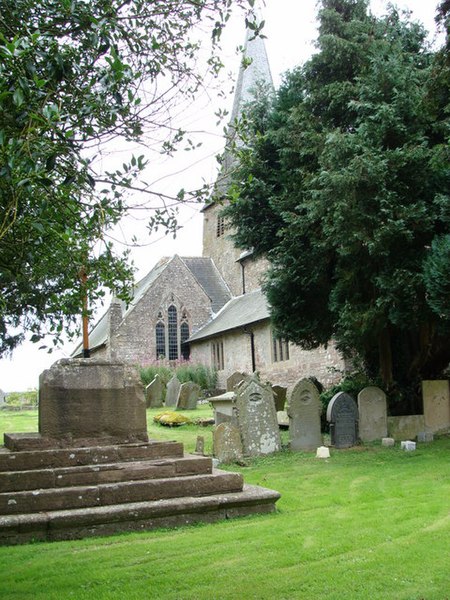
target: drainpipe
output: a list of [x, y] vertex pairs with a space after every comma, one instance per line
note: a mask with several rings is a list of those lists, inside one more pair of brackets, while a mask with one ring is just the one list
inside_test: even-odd
[[250, 330], [246, 327], [242, 329], [244, 333], [250, 336], [251, 352], [252, 372], [253, 374], [256, 370], [255, 346], [254, 335], [254, 334], [252, 330]]

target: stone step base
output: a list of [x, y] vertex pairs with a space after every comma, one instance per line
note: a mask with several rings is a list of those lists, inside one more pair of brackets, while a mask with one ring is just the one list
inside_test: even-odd
[[41, 469], [51, 469], [87, 465], [110, 464], [120, 462], [158, 459], [183, 456], [183, 444], [178, 442], [167, 442], [151, 441], [146, 443], [137, 443], [120, 445], [66, 448], [57, 448], [42, 450], [34, 450], [12, 451], [5, 448], [0, 449], [0, 472]]
[[49, 541], [79, 539], [92, 536], [117, 534], [121, 532], [149, 530], [162, 527], [175, 527], [202, 522], [210, 523], [215, 521], [254, 514], [269, 513], [275, 511], [275, 504], [281, 495], [276, 491], [244, 484], [242, 491], [216, 494], [202, 497], [189, 497], [140, 502], [58, 511], [0, 516], [0, 545], [9, 545], [37, 541]]
[[191, 455], [186, 455], [182, 457], [170, 458], [155, 460], [147, 460], [88, 465], [20, 471], [8, 471], [0, 472], [0, 493], [21, 491], [80, 486], [89, 486], [110, 483], [176, 477], [189, 475], [208, 474], [212, 472], [212, 459], [207, 457]]
[[0, 514], [7, 515], [71, 509], [146, 501], [151, 501], [188, 496], [199, 496], [242, 491], [243, 481], [241, 474], [216, 470], [210, 474], [137, 481], [128, 481], [92, 486], [83, 486], [29, 490], [25, 491], [0, 493]]

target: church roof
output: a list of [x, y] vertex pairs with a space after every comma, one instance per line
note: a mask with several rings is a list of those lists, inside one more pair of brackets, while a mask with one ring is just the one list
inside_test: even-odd
[[192, 273], [200, 285], [204, 290], [211, 300], [212, 306], [212, 311], [216, 313], [230, 300], [231, 294], [229, 290], [214, 264], [213, 260], [208, 257], [181, 257], [181, 259]]
[[192, 342], [215, 336], [230, 330], [244, 327], [270, 318], [269, 306], [266, 297], [260, 289], [231, 299], [213, 319], [189, 338], [188, 342]]
[[[132, 300], [128, 306], [121, 301], [123, 320], [133, 310], [143, 296], [173, 259], [177, 258], [183, 262], [186, 267], [192, 274], [200, 286], [211, 300], [211, 308], [213, 313], [218, 312], [231, 298], [230, 291], [221, 277], [211, 258], [203, 257], [167, 257], [160, 260], [134, 287]], [[107, 342], [109, 331], [109, 307], [89, 332], [89, 345], [91, 350], [99, 348]], [[82, 341], [80, 341], [70, 356], [76, 356], [82, 353]]]

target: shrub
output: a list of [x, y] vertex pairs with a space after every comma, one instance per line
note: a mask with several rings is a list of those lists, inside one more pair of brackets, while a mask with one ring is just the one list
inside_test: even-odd
[[217, 383], [217, 374], [216, 370], [200, 364], [192, 364], [188, 361], [168, 363], [160, 361], [153, 364], [144, 366], [140, 368], [140, 374], [142, 382], [146, 387], [153, 379], [157, 373], [160, 377], [165, 386], [175, 373], [181, 383], [191, 381], [199, 385], [201, 389], [205, 390], [214, 389]]

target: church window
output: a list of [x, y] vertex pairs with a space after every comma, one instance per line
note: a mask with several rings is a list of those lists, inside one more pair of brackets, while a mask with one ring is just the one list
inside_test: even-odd
[[225, 219], [224, 217], [219, 215], [217, 219], [216, 237], [220, 237], [224, 235], [225, 229]]
[[156, 325], [156, 330], [155, 328], [156, 336], [156, 355], [157, 359], [165, 358], [166, 354], [165, 349], [166, 349], [165, 340], [165, 326], [163, 322], [159, 321]]
[[172, 304], [168, 309], [168, 356], [169, 360], [174, 360], [178, 358], [178, 332], [177, 311], [176, 307]]
[[182, 314], [182, 319], [180, 327], [180, 337], [181, 355], [184, 360], [188, 360], [190, 356], [190, 350], [189, 346], [186, 342], [189, 337], [190, 333], [189, 329], [189, 325], [187, 321], [187, 315], [185, 310]]
[[216, 342], [212, 342], [212, 362], [215, 369], [220, 370], [224, 370], [224, 348], [223, 341]]
[[289, 360], [290, 357], [289, 352], [289, 341], [285, 338], [277, 336], [272, 333], [272, 354], [273, 362], [279, 362]]
[[156, 346], [156, 359], [165, 358], [169, 360], [176, 360], [181, 357], [185, 360], [189, 360], [190, 350], [189, 345], [187, 341], [190, 335], [190, 329], [188, 313], [185, 308], [178, 309], [176, 303], [173, 293], [169, 298], [170, 303], [167, 309], [160, 309], [157, 314], [157, 320], [155, 328]]

